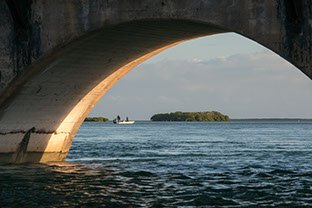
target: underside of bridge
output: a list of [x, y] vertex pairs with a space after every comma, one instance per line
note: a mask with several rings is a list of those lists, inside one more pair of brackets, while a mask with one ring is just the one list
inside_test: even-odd
[[0, 28], [3, 32], [0, 36], [0, 148], [0, 162], [43, 162], [64, 160], [70, 148], [72, 141], [82, 122], [93, 107], [109, 88], [134, 67], [161, 51], [185, 41], [196, 38], [226, 32], [236, 32], [252, 39], [274, 51], [295, 65], [305, 74], [312, 78], [311, 40], [311, 28], [309, 20], [311, 9], [301, 9], [310, 7], [308, 1], [272, 1], [268, 0], [258, 1], [223, 1], [209, 0], [195, 1], [139, 1], [135, 2], [126, 0], [118, 1], [51, 1], [26, 1], [22, 4], [14, 0], [0, 1]]
[[141, 22], [132, 22], [93, 32], [78, 40], [73, 42], [50, 56], [35, 67], [41, 67], [33, 70], [38, 72], [29, 79], [23, 86], [14, 93], [13, 97], [4, 103], [1, 127], [5, 132], [0, 135], [0, 142], [1, 161], [8, 161], [8, 157], [13, 161], [35, 161], [64, 160], [68, 152], [74, 136], [85, 118], [96, 103], [110, 87], [135, 66], [154, 55], [181, 42], [203, 36], [224, 32], [220, 29], [213, 26], [181, 21], [145, 21]]

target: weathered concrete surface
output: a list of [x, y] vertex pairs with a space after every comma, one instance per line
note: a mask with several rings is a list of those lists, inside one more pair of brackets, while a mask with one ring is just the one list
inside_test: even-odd
[[73, 139], [81, 123], [98, 100], [110, 87], [136, 65], [165, 49], [184, 41], [191, 39], [223, 32], [233, 31], [252, 39], [274, 51], [296, 66], [312, 79], [311, 44], [311, 16], [312, 6], [308, 0], [223, 0], [200, 0], [196, 1], [186, 0], [67, 0], [47, 0], [43, 1], [27, 0], [23, 1], [13, 0], [0, 1], [0, 157], [0, 161], [13, 162], [30, 161], [34, 162], [57, 161], [64, 160], [68, 152]]

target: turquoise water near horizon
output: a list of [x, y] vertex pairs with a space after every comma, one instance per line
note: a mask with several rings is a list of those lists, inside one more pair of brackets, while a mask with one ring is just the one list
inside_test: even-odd
[[139, 121], [132, 125], [116, 125], [110, 122], [102, 123], [84, 122], [76, 135], [66, 161], [61, 163], [37, 164], [21, 164], [17, 165], [5, 164], [0, 164], [0, 207], [312, 207], [312, 120], [234, 120], [230, 122], [159, 122]]

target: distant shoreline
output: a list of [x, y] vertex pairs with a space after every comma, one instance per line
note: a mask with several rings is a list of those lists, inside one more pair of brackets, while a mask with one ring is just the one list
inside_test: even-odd
[[[234, 119], [231, 119], [231, 121], [244, 121], [253, 120], [260, 121], [269, 120], [267, 121], [272, 120], [282, 120], [295, 121], [300, 120], [304, 121], [304, 120], [308, 121], [312, 121], [312, 118], [248, 118], [244, 119], [246, 118], [240, 119], [242, 118], [238, 118]], [[192, 122], [190, 121], [153, 121], [156, 122]], [[153, 122], [150, 120], [136, 120], [136, 122]], [[89, 121], [85, 120], [85, 122], [95, 122], [93, 121]], [[110, 121], [109, 119], [108, 123]]]
[[215, 122], [230, 121], [230, 120], [229, 116], [228, 116], [216, 111], [211, 111], [193, 112], [189, 112], [175, 111], [177, 112], [165, 113], [161, 113], [155, 114], [151, 117], [151, 121], [168, 121], [187, 122], [185, 121], [194, 122]]
[[100, 117], [86, 117], [84, 121], [85, 122], [107, 122], [110, 120], [108, 118]]
[[[246, 119], [231, 119], [231, 121], [240, 121], [247, 120], [245, 121], [250, 120], [260, 120], [258, 121], [263, 120], [295, 120], [293, 121], [300, 120], [312, 120], [312, 119], [296, 118], [254, 118], [256, 119], [252, 118], [248, 118]], [[152, 121], [155, 122], [193, 122], [191, 121]], [[139, 120], [135, 119], [137, 123], [138, 122], [153, 122], [150, 120]]]
[[241, 118], [243, 119], [239, 118], [235, 119], [232, 118], [231, 120], [312, 120], [312, 118]]

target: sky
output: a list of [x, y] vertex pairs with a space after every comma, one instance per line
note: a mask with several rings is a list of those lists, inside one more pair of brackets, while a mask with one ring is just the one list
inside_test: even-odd
[[127, 117], [134, 120], [149, 120], [151, 116], [157, 113], [163, 113], [179, 111], [193, 112], [204, 111], [218, 111], [233, 118], [312, 118], [312, 81], [299, 70], [276, 54], [257, 43], [253, 41], [234, 33], [226, 33], [201, 38], [189, 41], [168, 49], [137, 66], [115, 84], [100, 100], [88, 116], [101, 116], [112, 119], [119, 115], [123, 118]]

